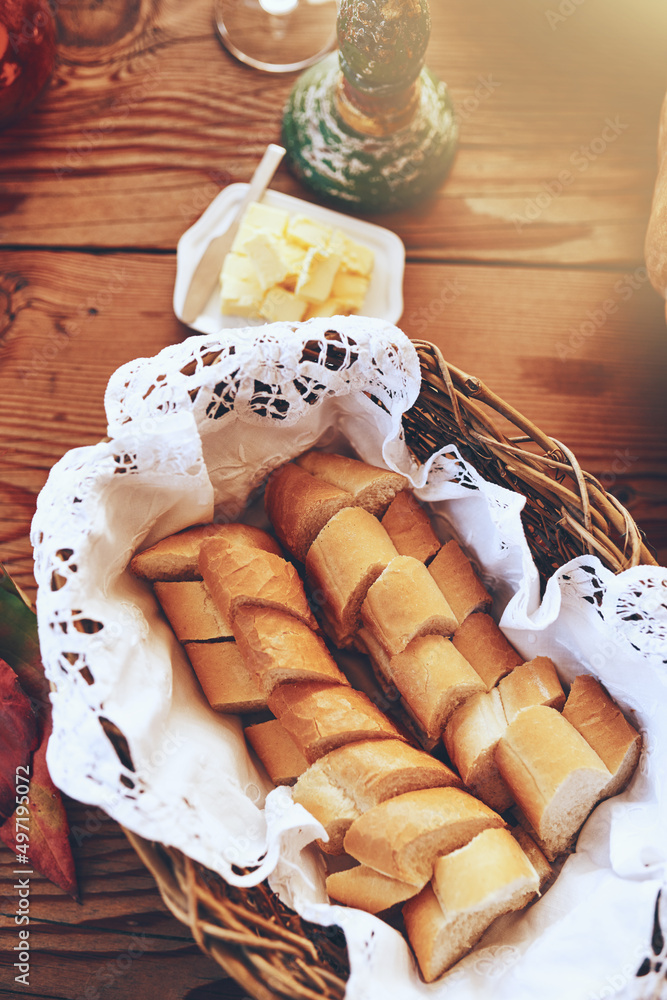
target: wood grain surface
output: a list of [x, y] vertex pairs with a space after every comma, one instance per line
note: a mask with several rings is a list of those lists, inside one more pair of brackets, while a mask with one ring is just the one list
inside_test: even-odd
[[[667, 83], [667, 5], [651, 0], [502, 0], [432, 0], [433, 31], [427, 61], [452, 89], [462, 136], [452, 174], [435, 199], [414, 210], [374, 219], [398, 232], [408, 248], [402, 327], [410, 336], [434, 340], [451, 362], [481, 378], [550, 434], [572, 447], [583, 465], [628, 506], [664, 564], [667, 559], [666, 335], [663, 303], [650, 286], [643, 268], [643, 245], [655, 176], [657, 123]], [[177, 239], [224, 186], [248, 180], [267, 143], [279, 139], [282, 105], [296, 76], [270, 78], [233, 62], [212, 33], [212, 0], [58, 0], [59, 62], [49, 90], [29, 118], [0, 134], [0, 559], [30, 595], [35, 595], [29, 531], [36, 500], [52, 466], [69, 448], [92, 445], [106, 434], [103, 395], [110, 374], [127, 360], [156, 352], [188, 335], [171, 309]], [[83, 903], [74, 903], [41, 878], [33, 883], [31, 988], [15, 987], [12, 972], [15, 898], [12, 855], [0, 848], [0, 995], [64, 1000], [243, 997], [243, 992], [195, 947], [184, 928], [173, 919], [115, 823], [85, 805], [68, 802]], [[276, 189], [305, 196], [283, 167], [275, 179]]]

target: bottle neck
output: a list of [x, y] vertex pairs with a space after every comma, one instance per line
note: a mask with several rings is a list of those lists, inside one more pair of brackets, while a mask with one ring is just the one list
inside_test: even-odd
[[409, 125], [419, 104], [421, 87], [419, 79], [401, 91], [393, 93], [390, 97], [370, 95], [359, 90], [352, 85], [341, 72], [337, 84], [335, 98], [337, 111], [346, 125], [363, 135], [374, 137], [383, 137], [393, 134]]

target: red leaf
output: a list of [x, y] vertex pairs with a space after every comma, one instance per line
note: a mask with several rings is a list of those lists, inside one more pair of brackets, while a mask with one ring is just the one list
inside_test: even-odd
[[[73, 859], [69, 842], [69, 826], [60, 793], [51, 780], [46, 763], [46, 748], [51, 729], [50, 719], [46, 726], [40, 746], [34, 751], [30, 778], [29, 807], [29, 817], [21, 821], [23, 827], [28, 826], [28, 847], [27, 854], [31, 865], [52, 882], [76, 899], [78, 898], [76, 878]], [[11, 817], [0, 829], [0, 837], [10, 849], [19, 854], [19, 846], [16, 839], [17, 829], [15, 817]]]
[[16, 805], [16, 784], [17, 768], [25, 767], [29, 764], [32, 751], [36, 748], [38, 741], [37, 721], [33, 712], [29, 699], [22, 689], [15, 673], [5, 661], [0, 658], [0, 823], [4, 822], [14, 812]]

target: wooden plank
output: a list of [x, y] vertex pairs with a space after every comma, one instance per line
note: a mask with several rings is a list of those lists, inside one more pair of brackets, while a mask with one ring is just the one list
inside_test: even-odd
[[[428, 62], [450, 85], [461, 127], [460, 150], [449, 180], [434, 202], [414, 212], [396, 213], [386, 221], [401, 235], [413, 257], [433, 259], [627, 264], [640, 262], [654, 174], [658, 108], [667, 83], [662, 48], [667, 22], [667, 8], [650, 0], [637, 0], [630, 15], [624, 0], [588, 0], [563, 18], [557, 5], [539, 10], [525, 0], [456, 0], [432, 6], [433, 27]], [[108, 7], [71, 0], [62, 9], [60, 63], [49, 91], [38, 109], [22, 123], [4, 132], [0, 176], [0, 243], [25, 246], [174, 247], [179, 236], [224, 185], [248, 179], [266, 143], [279, 138], [281, 109], [295, 76], [271, 79], [236, 63], [222, 50], [212, 32], [210, 0], [191, 0], [186, 18], [175, 0], [157, 6], [148, 2], [116, 5], [113, 23]], [[297, 182], [283, 168], [275, 187], [301, 194]]]
[[[450, 361], [480, 378], [547, 432], [572, 447], [584, 467], [600, 477], [609, 490], [630, 491], [648, 525], [657, 522], [656, 543], [664, 544], [663, 521], [667, 464], [665, 383], [667, 358], [663, 304], [641, 271], [580, 271], [535, 268], [408, 264], [405, 283], [405, 311], [401, 324], [408, 336], [435, 341]], [[0, 255], [0, 286], [7, 296], [0, 364], [0, 558], [23, 586], [32, 588], [32, 565], [28, 534], [36, 499], [52, 464], [69, 448], [93, 444], [106, 434], [103, 397], [108, 378], [118, 366], [138, 356], [149, 356], [186, 335], [171, 311], [174, 256], [29, 251]]]
[[213, 997], [238, 1000], [245, 994], [234, 982], [226, 978], [218, 965], [200, 952], [186, 928], [167, 911], [153, 880], [136, 855], [119, 826], [98, 809], [65, 798], [82, 901], [77, 903], [39, 875], [30, 876], [30, 965], [29, 986], [14, 984], [14, 948], [19, 942], [14, 916], [18, 901], [14, 857], [4, 845], [0, 845], [0, 995], [87, 1000], [105, 997], [127, 1000], [134, 997], [203, 1000]]

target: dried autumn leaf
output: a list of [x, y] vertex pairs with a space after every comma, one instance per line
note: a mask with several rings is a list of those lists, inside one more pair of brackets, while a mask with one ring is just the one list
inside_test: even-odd
[[[46, 749], [51, 729], [51, 709], [48, 685], [40, 655], [36, 615], [5, 570], [0, 566], [0, 653], [18, 678], [21, 687], [29, 699], [37, 719], [37, 745], [31, 762], [29, 808], [30, 812], [30, 860], [33, 867], [77, 899], [76, 877], [69, 839], [69, 829], [66, 814], [60, 793], [51, 780], [46, 763]], [[17, 847], [15, 818], [11, 817], [0, 828], [0, 837], [15, 853]]]
[[[28, 843], [27, 855], [31, 865], [52, 882], [77, 900], [78, 894], [74, 863], [69, 842], [69, 825], [60, 793], [51, 780], [46, 763], [46, 748], [52, 725], [49, 719], [41, 744], [33, 754], [31, 769], [28, 807], [29, 817], [21, 819], [22, 831], [27, 825]], [[10, 817], [0, 828], [0, 838], [16, 855], [18, 851], [16, 823], [14, 817]]]
[[24, 768], [29, 764], [32, 752], [38, 744], [38, 734], [37, 721], [30, 704], [30, 700], [22, 689], [15, 673], [5, 661], [0, 658], [0, 823], [4, 822], [14, 812], [16, 805], [16, 780], [17, 768]]

